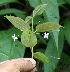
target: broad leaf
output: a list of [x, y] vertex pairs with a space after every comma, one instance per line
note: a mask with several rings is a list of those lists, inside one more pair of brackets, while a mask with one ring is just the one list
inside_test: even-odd
[[0, 0], [0, 6], [10, 3], [15, 2], [17, 2], [17, 0]]
[[[18, 35], [20, 35], [20, 30], [19, 30], [15, 28], [15, 32], [13, 27], [11, 31], [11, 29], [7, 31], [0, 31], [0, 61], [3, 61], [9, 59], [16, 58], [20, 58], [24, 56], [25, 48], [24, 44], [23, 46], [22, 43], [17, 40], [15, 42], [12, 38], [12, 37], [14, 34], [19, 37]], [[11, 33], [12, 33], [12, 34], [11, 35]]]
[[19, 14], [17, 13], [22, 14], [26, 14], [24, 12], [17, 9], [11, 8], [7, 9], [0, 10], [0, 15], [10, 14], [14, 13], [12, 14]]
[[18, 17], [10, 16], [5, 16], [15, 27], [21, 30], [30, 29], [30, 28], [29, 24], [25, 22], [25, 21]]
[[45, 63], [49, 63], [49, 61], [47, 57], [42, 53], [40, 52], [36, 52], [35, 54], [34, 52], [34, 57]]
[[10, 55], [8, 55], [2, 51], [0, 49], [0, 62], [4, 61], [9, 59]]
[[26, 29], [28, 30], [24, 30], [21, 36], [21, 40], [22, 44], [26, 46], [26, 47], [30, 47], [30, 48], [34, 47], [37, 43], [37, 39], [35, 34], [30, 30]]
[[35, 8], [36, 7], [39, 5], [41, 1], [39, 0], [28, 0], [31, 6]]
[[14, 35], [15, 33], [18, 38], [21, 38], [22, 31], [21, 31], [15, 27], [13, 27], [7, 30], [7, 34], [8, 32], [10, 35], [10, 36]]
[[38, 32], [43, 32], [51, 30], [53, 30], [57, 29], [61, 27], [60, 25], [53, 22], [49, 22], [45, 23], [37, 25], [36, 30]]
[[25, 19], [25, 20], [29, 25], [32, 21], [32, 17], [31, 16], [27, 16]]
[[[61, 53], [63, 49], [64, 39], [63, 30], [61, 29], [59, 33], [59, 38], [58, 45], [58, 49], [59, 47], [58, 52], [54, 41], [54, 37], [53, 36], [51, 40], [50, 38], [50, 42], [49, 40], [45, 53], [46, 56], [48, 57], [50, 64], [44, 64], [44, 71], [47, 72], [47, 71], [50, 72], [54, 72], [55, 69], [59, 60], [60, 60]], [[58, 54], [59, 52], [59, 56]]]
[[64, 32], [67, 42], [68, 40], [69, 46], [70, 44], [70, 17], [66, 19], [64, 25]]
[[41, 15], [44, 11], [47, 4], [42, 4], [38, 6], [34, 9], [33, 13], [33, 17], [37, 15]]

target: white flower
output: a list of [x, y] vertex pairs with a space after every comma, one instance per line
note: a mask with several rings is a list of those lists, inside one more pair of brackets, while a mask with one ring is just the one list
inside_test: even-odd
[[40, 22], [40, 21], [39, 20], [39, 22]]
[[23, 31], [22, 29], [21, 31]]
[[61, 58], [56, 58], [59, 59]]
[[46, 33], [44, 33], [44, 38], [47, 38], [48, 40], [49, 33], [44, 32]]
[[15, 40], [14, 41], [17, 39], [18, 39], [15, 35], [15, 34], [11, 37]]
[[57, 31], [59, 32], [61, 30], [58, 29]]

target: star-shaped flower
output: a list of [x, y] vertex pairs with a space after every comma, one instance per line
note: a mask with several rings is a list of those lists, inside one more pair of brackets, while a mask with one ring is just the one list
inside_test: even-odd
[[11, 37], [15, 40], [14, 41], [17, 39], [18, 39], [15, 35], [15, 34]]
[[44, 33], [44, 38], [47, 38], [48, 40], [49, 33], [44, 32], [46, 33]]

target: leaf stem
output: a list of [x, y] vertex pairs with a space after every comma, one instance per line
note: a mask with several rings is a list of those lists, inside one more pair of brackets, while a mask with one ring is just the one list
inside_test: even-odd
[[[33, 16], [32, 18], [32, 33], [33, 31]], [[33, 57], [33, 46], [31, 49], [32, 55], [32, 59]]]

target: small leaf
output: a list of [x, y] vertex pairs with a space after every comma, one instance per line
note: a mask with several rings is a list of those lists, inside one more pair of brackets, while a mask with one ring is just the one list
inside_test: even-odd
[[43, 13], [47, 4], [43, 4], [38, 6], [34, 9], [33, 13], [33, 17], [37, 15], [39, 15]]
[[43, 32], [51, 30], [54, 30], [59, 28], [62, 27], [62, 26], [53, 22], [48, 22], [46, 23], [40, 24], [36, 26], [36, 31], [39, 32]]
[[0, 6], [4, 5], [15, 2], [18, 2], [18, 0], [0, 0]]
[[24, 15], [26, 13], [22, 11], [14, 8], [6, 8], [8, 9], [4, 9], [0, 10], [0, 15], [11, 14], [19, 14], [17, 13], [22, 14]]
[[29, 25], [32, 21], [32, 17], [31, 16], [27, 16], [25, 20]]
[[22, 44], [26, 46], [26, 47], [30, 47], [30, 48], [34, 47], [37, 43], [37, 39], [35, 34], [30, 30], [26, 29], [26, 31], [25, 29], [21, 36], [21, 40]]
[[66, 1], [64, 0], [57, 0], [59, 6], [61, 6], [61, 5], [66, 3]]
[[49, 61], [47, 57], [42, 53], [40, 52], [36, 52], [35, 54], [34, 52], [34, 57], [38, 59], [43, 62], [48, 63], [49, 63]]
[[70, 17], [69, 17], [65, 20], [64, 25], [64, 34], [66, 38], [67, 42], [68, 40], [69, 46], [70, 44]]
[[15, 27], [21, 30], [30, 29], [30, 28], [29, 24], [25, 22], [25, 21], [18, 17], [10, 16], [5, 16]]

